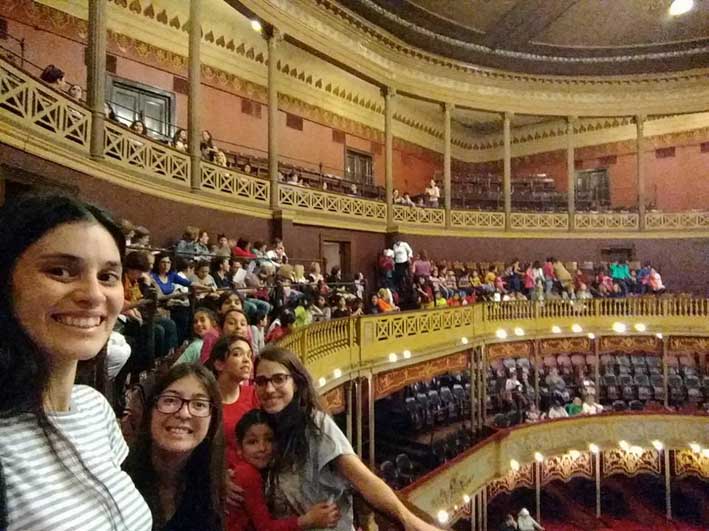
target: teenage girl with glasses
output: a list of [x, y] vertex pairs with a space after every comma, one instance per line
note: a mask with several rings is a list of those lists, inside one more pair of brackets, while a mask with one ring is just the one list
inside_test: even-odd
[[387, 485], [364, 465], [355, 454], [348, 440], [322, 406], [309, 374], [295, 354], [281, 347], [267, 346], [256, 361], [255, 384], [261, 407], [271, 418], [276, 428], [276, 444], [278, 449], [269, 479], [268, 490], [276, 518], [306, 514], [308, 507], [328, 499], [336, 503], [341, 515], [335, 529], [342, 531], [353, 530], [352, 489], [358, 491], [372, 506], [394, 518], [408, 531], [432, 531], [436, 528], [424, 522], [409, 511]]
[[155, 386], [146, 401], [147, 407], [137, 439], [126, 462], [125, 468], [150, 506], [154, 521], [153, 530], [168, 531], [221, 531], [223, 527], [223, 504], [225, 497], [224, 446], [221, 400], [217, 383], [209, 370], [198, 364], [180, 364], [173, 367]]

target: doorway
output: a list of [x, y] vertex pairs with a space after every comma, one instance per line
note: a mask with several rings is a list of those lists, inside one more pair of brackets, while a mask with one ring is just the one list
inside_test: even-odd
[[329, 275], [332, 268], [336, 266], [341, 269], [343, 278], [349, 278], [351, 272], [350, 247], [350, 242], [344, 241], [323, 240], [321, 246], [324, 269], [323, 273]]

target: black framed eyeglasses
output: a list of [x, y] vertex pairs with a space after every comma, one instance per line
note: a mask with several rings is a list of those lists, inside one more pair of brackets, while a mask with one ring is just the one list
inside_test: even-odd
[[191, 415], [195, 417], [210, 417], [213, 406], [212, 401], [205, 399], [184, 399], [178, 396], [172, 395], [159, 395], [155, 401], [155, 406], [158, 411], [165, 414], [173, 414], [179, 411], [187, 404], [188, 410]]
[[262, 376], [256, 376], [254, 380], [256, 387], [266, 387], [270, 383], [277, 388], [284, 386], [289, 379], [292, 378], [292, 375], [287, 373], [275, 373], [271, 377], [260, 375]]

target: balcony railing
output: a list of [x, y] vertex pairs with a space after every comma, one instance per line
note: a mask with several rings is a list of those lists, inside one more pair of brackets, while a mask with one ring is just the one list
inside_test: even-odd
[[[639, 322], [645, 325], [646, 333], [709, 334], [709, 298], [668, 297], [637, 297], [621, 299], [593, 299], [582, 301], [548, 301], [544, 302], [522, 301], [480, 304], [423, 311], [397, 312], [334, 320], [295, 330], [280, 343], [300, 355], [316, 381], [325, 378], [327, 389], [337, 385], [354, 371], [368, 368], [377, 371], [389, 366], [392, 361], [401, 360], [403, 350], [409, 350], [413, 357], [443, 355], [462, 350], [477, 344], [534, 337], [551, 337], [557, 333], [573, 336], [572, 325], [581, 325], [582, 333], [617, 334], [612, 325], [618, 322], [625, 324], [628, 333], [633, 333], [633, 324]], [[340, 369], [339, 378], [333, 378], [334, 369]]]
[[[596, 444], [604, 466], [600, 471], [603, 477], [618, 473], [634, 475], [640, 472], [660, 474], [662, 469], [660, 453], [652, 447], [652, 441], [662, 441], [667, 452], [671, 450], [673, 476], [691, 475], [709, 478], [709, 457], [691, 450], [688, 444], [695, 443], [705, 446], [709, 443], [709, 416], [649, 413], [635, 414], [605, 414], [598, 416], [581, 416], [523, 425], [496, 433], [463, 454], [421, 478], [404, 490], [409, 501], [428, 514], [436, 514], [441, 510], [453, 513], [461, 506], [464, 497], [485, 488], [488, 502], [501, 492], [508, 492], [523, 486], [534, 488], [535, 451], [545, 457], [538, 471], [541, 486], [556, 480], [567, 481], [574, 477], [595, 477], [593, 462], [596, 458], [589, 450], [589, 443]], [[617, 446], [619, 441], [625, 441], [641, 450], [628, 453]], [[512, 459], [517, 462], [516, 470], [510, 467]]]
[[[95, 173], [100, 164], [110, 165], [113, 177], [124, 171], [126, 181], [141, 180], [143, 184], [176, 186], [190, 191], [190, 160], [188, 155], [147, 137], [138, 135], [115, 123], [105, 122], [104, 158], [102, 163], [88, 158], [92, 115], [84, 106], [48, 86], [6, 60], [0, 58], [0, 114], [3, 123], [0, 129], [0, 140], [41, 157], [51, 156], [52, 160], [76, 168], [79, 154], [86, 162], [86, 170]], [[388, 205], [382, 201], [281, 183], [278, 187], [278, 208], [296, 213], [299, 223], [343, 226], [343, 221], [351, 228], [381, 232], [386, 230], [387, 208], [391, 209], [394, 230], [400, 226], [407, 231], [429, 233], [433, 230], [445, 235], [446, 225], [455, 233], [509, 232], [566, 233], [571, 228], [579, 234], [612, 230], [615, 234], [639, 231], [642, 225], [638, 212], [576, 212], [570, 228], [568, 214], [563, 212], [491, 212], [471, 210], [454, 210]], [[249, 203], [268, 213], [270, 206], [271, 182], [231, 169], [223, 168], [201, 161], [199, 190], [216, 194], [225, 201], [238, 204]], [[675, 213], [647, 212], [644, 219], [644, 230], [680, 233], [709, 230], [709, 212], [687, 212]]]

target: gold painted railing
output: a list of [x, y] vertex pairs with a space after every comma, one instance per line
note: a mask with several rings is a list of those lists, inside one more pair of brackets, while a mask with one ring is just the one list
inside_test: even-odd
[[567, 213], [532, 213], [512, 212], [510, 215], [510, 228], [516, 230], [540, 230], [544, 231], [551, 230], [560, 230], [564, 231], [568, 230], [569, 221], [569, 217]]
[[646, 214], [645, 223], [647, 230], [680, 230], [703, 229], [709, 229], [709, 212], [681, 212], [673, 213], [651, 212]]
[[110, 160], [132, 170], [139, 170], [143, 173], [171, 183], [178, 183], [187, 187], [190, 182], [190, 159], [187, 154], [128, 131], [124, 128], [109, 122], [105, 122], [105, 138], [104, 155]]
[[[186, 154], [132, 132], [111, 122], [105, 124], [104, 162], [89, 159], [91, 113], [81, 104], [52, 89], [6, 60], [0, 58], [0, 141], [41, 157], [51, 156], [51, 160], [99, 176], [101, 164], [111, 164], [110, 177], [134, 181], [139, 177], [146, 186], [169, 183], [184, 190], [190, 190], [190, 159]], [[284, 184], [280, 184], [278, 195], [279, 208], [297, 213], [299, 223], [341, 226], [345, 219], [349, 228], [382, 232], [386, 230], [387, 206], [385, 202]], [[227, 170], [202, 161], [200, 171], [200, 189], [217, 194], [230, 203], [242, 204], [245, 200], [267, 213], [271, 191], [269, 183], [232, 170]], [[583, 238], [609, 230], [619, 233], [639, 231], [640, 222], [638, 213], [602, 213], [576, 212], [574, 218], [574, 230]], [[444, 209], [414, 208], [391, 204], [394, 225], [400, 225], [410, 232], [429, 233], [434, 229], [445, 235], [446, 213]], [[449, 213], [451, 230], [457, 234], [506, 231], [505, 212], [453, 210]], [[645, 215], [645, 231], [694, 231], [709, 231], [709, 212], [692, 212], [672, 213], [650, 212]], [[563, 212], [534, 213], [512, 212], [509, 220], [510, 232], [529, 231], [545, 235], [568, 232], [568, 214]], [[78, 163], [77, 153], [84, 157], [85, 164]], [[126, 170], [124, 175], [115, 170]]]
[[89, 111], [64, 95], [51, 89], [8, 62], [0, 61], [0, 107], [3, 118], [16, 123], [21, 127], [48, 136], [62, 143], [67, 143], [84, 153], [88, 153], [91, 118]]
[[202, 161], [201, 166], [201, 175], [200, 188], [206, 191], [215, 192], [236, 198], [241, 201], [244, 200], [262, 204], [268, 205], [270, 201], [270, 183], [271, 182], [241, 173], [236, 173], [226, 168]]
[[[651, 444], [653, 440], [661, 440], [666, 448], [678, 449], [678, 453], [691, 452], [688, 447], [691, 442], [705, 447], [709, 446], [709, 416], [644, 413], [632, 414], [624, 413], [595, 416], [583, 416], [518, 426], [488, 439], [454, 460], [420, 479], [406, 490], [407, 499], [428, 514], [437, 514], [440, 510], [452, 511], [455, 505], [460, 506], [464, 496], [483, 488], [497, 478], [506, 477], [514, 483], [515, 479], [510, 467], [511, 459], [520, 464], [519, 477], [534, 460], [534, 452], [540, 452], [555, 468], [545, 475], [551, 479], [569, 479], [579, 471], [593, 474], [588, 447], [589, 443], [596, 444], [603, 453], [607, 464], [618, 457], [618, 441], [625, 440], [631, 445], [643, 447], [644, 452], [655, 452]], [[696, 463], [693, 472], [709, 478], [709, 457], [694, 453]], [[674, 466], [675, 474], [682, 467]], [[571, 449], [576, 451], [573, 456], [569, 455]], [[632, 453], [627, 461], [633, 461]]]
[[505, 226], [505, 212], [499, 212], [471, 211], [463, 210], [451, 210], [451, 226], [455, 228], [474, 230], [504, 230]]
[[598, 231], [611, 229], [623, 231], [628, 230], [638, 230], [639, 224], [639, 214], [635, 213], [585, 213], [576, 213], [574, 219], [575, 225], [575, 229], [579, 231]]
[[309, 212], [329, 214], [370, 221], [386, 221], [386, 205], [378, 201], [340, 194], [331, 193], [293, 185], [280, 184], [278, 188], [279, 196], [279, 206], [286, 209], [305, 210]]
[[415, 207], [399, 205], [392, 205], [393, 210], [392, 214], [394, 223], [421, 225], [419, 226], [441, 227], [445, 226], [445, 210], [436, 208], [431, 208]]
[[[552, 337], [559, 333], [570, 336], [592, 332], [599, 334], [615, 334], [614, 323], [623, 323], [630, 333], [636, 323], [642, 323], [647, 333], [687, 334], [700, 335], [709, 334], [709, 298], [669, 297], [638, 297], [619, 299], [593, 299], [581, 301], [567, 301], [482, 303], [474, 305], [423, 311], [397, 312], [334, 320], [295, 330], [280, 343], [300, 355], [316, 380], [326, 378], [326, 390], [346, 379], [355, 371], [365, 369], [376, 372], [391, 366], [390, 354], [396, 354], [399, 361], [404, 350], [410, 350], [413, 359], [424, 356], [428, 358], [450, 354], [476, 344], [535, 337]], [[582, 332], [574, 333], [571, 325], [581, 325]], [[339, 377], [333, 378], [334, 369], [340, 369]]]

